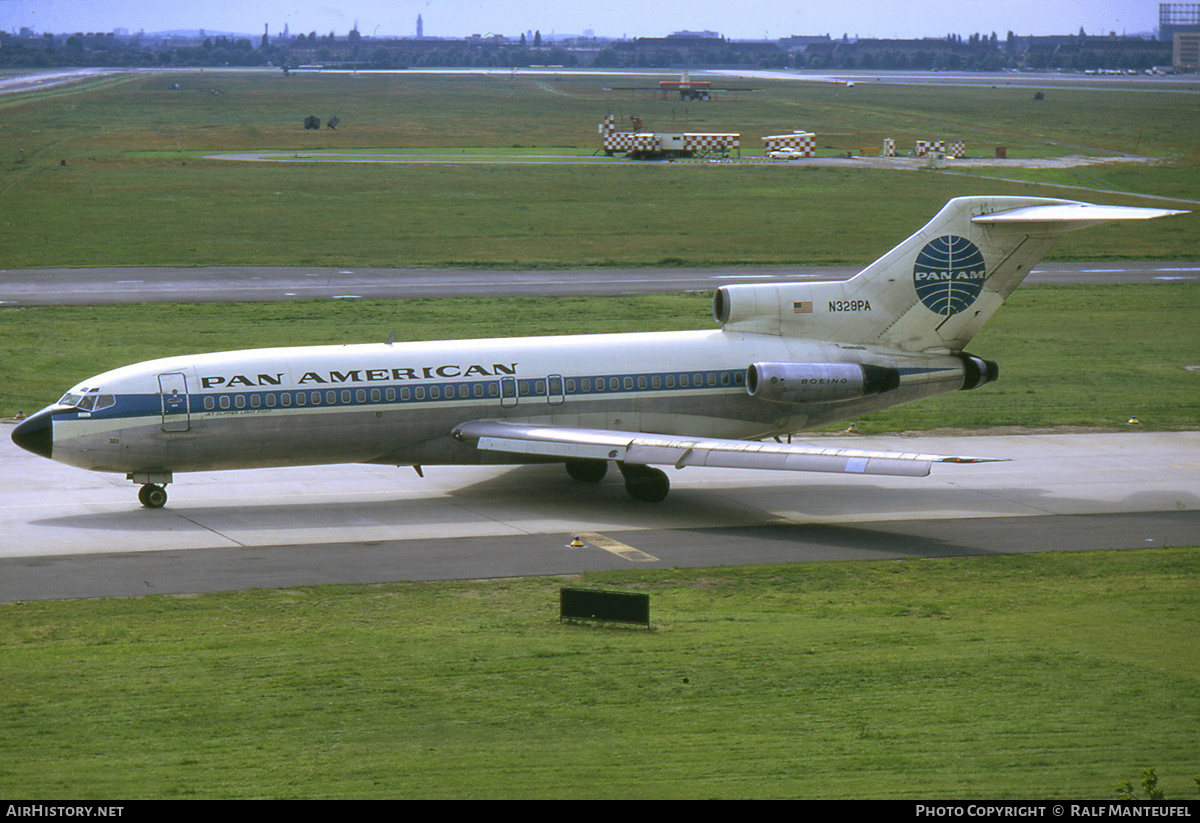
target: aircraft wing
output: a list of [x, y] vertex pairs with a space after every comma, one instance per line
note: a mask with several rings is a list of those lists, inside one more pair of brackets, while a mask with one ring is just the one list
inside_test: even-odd
[[926, 476], [933, 463], [967, 463], [994, 462], [992, 458], [941, 455], [824, 447], [806, 444], [689, 437], [482, 420], [468, 422], [457, 426], [452, 435], [457, 440], [473, 443], [481, 450], [575, 460], [615, 460], [636, 465], [702, 466], [903, 476]]

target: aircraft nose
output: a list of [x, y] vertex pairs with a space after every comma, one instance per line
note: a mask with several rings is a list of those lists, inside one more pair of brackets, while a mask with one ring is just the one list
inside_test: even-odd
[[52, 423], [53, 419], [52, 412], [48, 409], [44, 409], [29, 417], [16, 426], [11, 436], [14, 443], [24, 449], [40, 456], [51, 458], [53, 443]]

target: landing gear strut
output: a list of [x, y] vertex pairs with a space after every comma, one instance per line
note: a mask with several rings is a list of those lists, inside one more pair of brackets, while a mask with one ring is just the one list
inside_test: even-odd
[[167, 503], [167, 491], [161, 486], [153, 484], [147, 484], [140, 487], [138, 494], [139, 500], [144, 507], [154, 509], [161, 508]]
[[624, 477], [627, 494], [635, 499], [652, 503], [660, 502], [667, 497], [670, 487], [670, 483], [666, 474], [660, 470], [640, 465], [631, 465], [619, 462], [618, 467]]

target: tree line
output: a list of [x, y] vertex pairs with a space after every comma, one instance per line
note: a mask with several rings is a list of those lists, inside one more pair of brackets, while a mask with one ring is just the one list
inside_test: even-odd
[[590, 66], [601, 68], [665, 68], [683, 66], [749, 66], [762, 68], [967, 70], [982, 71], [1022, 68], [1083, 70], [1103, 67], [1138, 70], [1171, 63], [1170, 43], [1130, 38], [1028, 38], [976, 35], [917, 40], [826, 40], [791, 49], [777, 43], [733, 41], [713, 38], [643, 38], [619, 41], [582, 41], [544, 46], [539, 33], [531, 43], [500, 38], [453, 40], [370, 40], [353, 30], [348, 37], [310, 33], [272, 40], [265, 35], [256, 43], [248, 38], [219, 36], [188, 43], [144, 43], [138, 38], [123, 38], [108, 34], [17, 36], [0, 32], [0, 67], [24, 69], [59, 67], [222, 67], [293, 66], [313, 63], [370, 69], [396, 69], [426, 67], [520, 67], [533, 65]]

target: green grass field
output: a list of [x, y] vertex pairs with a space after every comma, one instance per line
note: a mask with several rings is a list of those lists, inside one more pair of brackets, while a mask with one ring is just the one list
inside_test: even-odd
[[560, 579], [327, 587], [208, 595], [0, 605], [5, 688], [0, 696], [0, 788], [6, 796], [34, 799], [391, 797], [396, 798], [1112, 798], [1116, 784], [1154, 766], [1168, 798], [1194, 797], [1200, 658], [1195, 642], [1200, 549], [1154, 550], [591, 574], [585, 584], [650, 593], [653, 630], [559, 624], [556, 597]]
[[[650, 592], [654, 630], [563, 625], [555, 619], [559, 578], [340, 586], [173, 597], [0, 604], [0, 795], [33, 799], [226, 798], [1112, 798], [1117, 784], [1155, 767], [1168, 798], [1195, 797], [1200, 681], [1196, 643], [1200, 549], [1147, 550], [588, 574], [569, 583]], [[360, 76], [204, 73], [124, 76], [33, 94], [0, 96], [6, 138], [0, 160], [0, 268], [105, 265], [557, 266], [867, 263], [920, 226], [949, 196], [1014, 193], [1177, 207], [1178, 203], [1058, 188], [1072, 186], [1186, 200], [1200, 198], [1194, 90], [1130, 92], [1052, 90], [1035, 103], [1031, 89], [761, 83], [763, 90], [690, 105], [605, 92], [606, 80], [581, 78]], [[0, 308], [0, 415], [50, 402], [75, 381], [116, 365], [172, 353], [276, 345], [447, 337], [652, 329], [706, 328], [711, 322], [701, 294], [633, 298]], [[1133, 413], [1149, 428], [1196, 427], [1198, 286], [1028, 287], [1018, 291], [970, 348], [1002, 365], [999, 383], [890, 411], [859, 422], [864, 432], [956, 426], [1119, 426]], [[1005, 144], [1011, 158], [1138, 151], [1160, 164], [1004, 172], [1008, 182], [932, 172], [614, 163], [601, 167], [262, 165], [203, 160], [205, 154], [242, 150], [595, 150], [597, 121], [608, 111], [658, 130], [740, 131], [748, 148], [763, 134], [811, 129], [828, 156], [894, 139], [963, 138], [977, 157]], [[1193, 216], [1074, 234], [1055, 248], [1059, 259], [1196, 259], [1200, 222]], [[305, 115], [342, 117], [338, 131], [304, 132]]]
[[[759, 82], [763, 90], [689, 104], [603, 90], [612, 79], [584, 78], [298, 75], [206, 72], [107, 78], [90, 86], [0, 98], [9, 155], [0, 157], [0, 258], [4, 267], [252, 264], [366, 266], [578, 267], [660, 265], [866, 263], [908, 235], [952, 196], [983, 193], [1083, 197], [1088, 193], [1049, 185], [1081, 185], [1137, 194], [1195, 199], [1199, 190], [1194, 91], [1056, 91], [1036, 102], [1029, 90]], [[1029, 182], [982, 181], [971, 175], [812, 167], [683, 165], [615, 160], [599, 167], [454, 165], [258, 164], [202, 159], [215, 152], [414, 149], [596, 152], [596, 124], [607, 113], [641, 115], [651, 130], [739, 131], [746, 154], [761, 154], [761, 136], [804, 127], [821, 136], [820, 154], [837, 155], [893, 137], [906, 145], [919, 138], [963, 138], [979, 157], [1005, 144], [1011, 158], [1138, 151], [1159, 158], [1162, 164], [1023, 172]], [[1200, 242], [1200, 221], [1190, 218], [1068, 236], [1053, 253], [1061, 259], [1190, 259]], [[339, 130], [304, 131], [300, 122], [309, 113], [343, 118]], [[1098, 193], [1101, 201], [1147, 205], [1143, 199]]]

